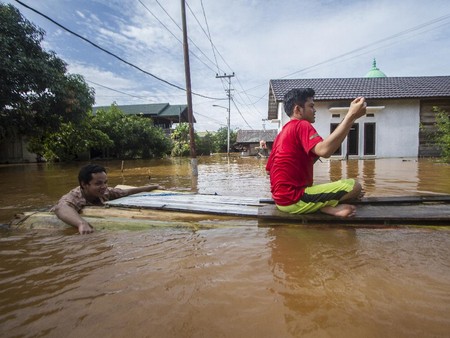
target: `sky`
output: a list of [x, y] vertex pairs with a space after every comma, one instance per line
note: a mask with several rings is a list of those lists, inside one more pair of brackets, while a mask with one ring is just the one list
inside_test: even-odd
[[[186, 12], [193, 108], [196, 121], [194, 131], [214, 131], [227, 126], [228, 104], [227, 92], [230, 79], [230, 129], [256, 130], [277, 128], [277, 124], [267, 121], [269, 81], [273, 79], [318, 78], [342, 78], [363, 77], [371, 68], [375, 57], [379, 69], [389, 77], [450, 75], [450, 2], [446, 0], [366, 0], [362, 1], [330, 0], [186, 0]], [[164, 103], [187, 104], [182, 25], [181, 0], [20, 0], [25, 4], [93, 43], [96, 47], [13, 0], [0, 0], [18, 8], [24, 17], [46, 32], [43, 44], [45, 50], [54, 52], [68, 64], [68, 72], [83, 75], [89, 86], [95, 89], [95, 105]], [[234, 74], [233, 78], [216, 77]]]

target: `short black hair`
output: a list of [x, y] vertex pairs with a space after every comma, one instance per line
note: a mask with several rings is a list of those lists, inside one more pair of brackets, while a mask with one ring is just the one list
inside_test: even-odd
[[88, 184], [92, 179], [92, 174], [94, 173], [98, 173], [105, 172], [106, 174], [106, 169], [102, 166], [95, 164], [87, 164], [80, 169], [78, 177], [79, 184], [83, 183]]
[[283, 103], [284, 101], [284, 109], [287, 115], [290, 117], [292, 116], [295, 105], [300, 105], [298, 106], [304, 107], [305, 103], [309, 98], [313, 98], [316, 92], [311, 88], [294, 88], [287, 92], [284, 96]]

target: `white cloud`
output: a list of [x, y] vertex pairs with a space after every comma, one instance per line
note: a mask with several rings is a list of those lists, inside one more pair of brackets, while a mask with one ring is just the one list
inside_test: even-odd
[[[216, 56], [221, 72], [237, 74], [232, 80], [233, 94], [241, 112], [252, 127], [257, 129], [262, 127], [261, 119], [267, 115], [267, 96], [269, 80], [295, 74], [291, 77], [361, 77], [367, 73], [375, 56], [379, 68], [389, 76], [450, 75], [450, 66], [447, 60], [450, 50], [450, 3], [445, 0], [409, 0], [389, 1], [385, 0], [351, 1], [323, 0], [319, 1], [293, 0], [280, 1], [268, 0], [217, 0], [203, 2], [212, 39], [219, 52]], [[77, 32], [149, 72], [179, 86], [185, 87], [184, 68], [182, 46], [178, 40], [182, 40], [180, 5], [177, 1], [160, 2], [171, 18], [152, 0], [142, 0], [148, 10], [139, 2], [126, 2], [115, 0], [46, 1], [37, 3], [27, 0], [29, 4]], [[145, 96], [147, 101], [178, 103], [186, 102], [185, 92], [169, 86], [122, 63], [73, 36], [60, 33], [60, 29], [41, 17], [26, 11], [27, 15], [39, 26], [43, 26], [48, 33], [45, 46], [55, 51], [69, 63], [71, 72], [77, 72], [98, 83], [138, 96]], [[195, 16], [186, 8], [191, 51], [190, 62], [193, 91], [209, 97], [225, 97], [224, 83], [215, 78], [216, 68], [210, 43], [204, 34], [206, 27], [200, 0], [189, 0], [189, 5]], [[193, 95], [194, 111], [198, 113], [196, 130], [213, 130], [226, 123], [224, 112], [212, 107], [213, 104], [228, 105], [227, 101], [210, 100]], [[115, 99], [119, 104], [139, 101], [140, 99], [109, 91], [103, 88], [97, 88], [97, 103], [110, 104]], [[245, 129], [249, 128], [232, 104], [231, 125]], [[162, 26], [149, 10], [167, 27]], [[197, 19], [203, 28], [198, 27]]]

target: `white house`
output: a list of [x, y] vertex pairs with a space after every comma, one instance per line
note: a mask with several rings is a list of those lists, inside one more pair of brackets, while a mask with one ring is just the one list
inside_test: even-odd
[[387, 77], [379, 71], [374, 61], [374, 68], [363, 78], [331, 78], [270, 80], [268, 119], [279, 124], [278, 130], [282, 129], [283, 125], [288, 122], [289, 118], [284, 112], [283, 97], [292, 88], [313, 88], [315, 92], [316, 121], [314, 125], [320, 135], [325, 138], [340, 122], [347, 112], [351, 101], [358, 96], [364, 96], [368, 104], [367, 115], [356, 121], [349, 135], [344, 141], [341, 148], [333, 156], [338, 157], [365, 158], [422, 157], [439, 156], [439, 150], [427, 135], [427, 131], [432, 130], [435, 120], [434, 105], [450, 112], [450, 76], [416, 77]]

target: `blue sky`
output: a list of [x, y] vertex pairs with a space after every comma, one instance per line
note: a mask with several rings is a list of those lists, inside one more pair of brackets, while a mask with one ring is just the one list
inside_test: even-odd
[[[450, 75], [450, 2], [446, 0], [369, 0], [365, 1], [241, 0], [188, 0], [186, 9], [188, 26], [192, 91], [198, 95], [193, 95], [193, 107], [196, 120], [195, 131], [214, 131], [226, 125], [227, 110], [213, 105], [228, 106], [226, 95], [227, 82], [216, 78], [216, 74], [236, 74], [231, 80], [233, 98], [230, 123], [232, 129], [262, 129], [267, 113], [269, 80], [288, 78], [363, 77], [370, 69], [374, 57], [378, 66], [387, 76], [429, 76]], [[181, 0], [21, 0], [26, 4], [123, 59], [176, 86], [186, 88], [185, 82], [181, 24]], [[44, 49], [53, 51], [68, 64], [69, 72], [83, 75], [96, 92], [96, 105], [160, 103], [186, 104], [186, 93], [135, 69], [60, 28], [48, 20], [24, 7], [14, 0], [4, 1], [15, 5], [26, 18], [46, 31]], [[265, 121], [265, 128], [275, 128], [274, 124]]]

